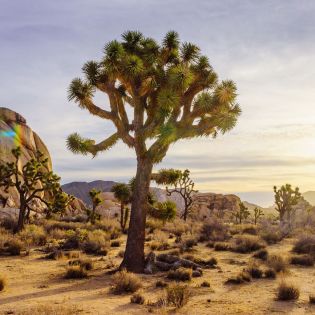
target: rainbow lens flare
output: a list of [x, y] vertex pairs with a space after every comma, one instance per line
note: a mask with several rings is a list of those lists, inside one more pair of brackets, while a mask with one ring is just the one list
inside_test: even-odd
[[21, 132], [21, 128], [20, 126], [16, 124], [13, 128], [13, 130], [5, 130], [0, 132], [0, 138], [3, 137], [7, 138], [11, 138], [13, 141], [15, 146], [19, 146], [21, 143], [21, 136], [20, 138]]

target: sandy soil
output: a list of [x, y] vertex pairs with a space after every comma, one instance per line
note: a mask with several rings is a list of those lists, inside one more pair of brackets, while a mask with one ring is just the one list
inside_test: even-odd
[[[35, 250], [28, 256], [22, 257], [0, 257], [0, 273], [6, 276], [8, 284], [6, 290], [0, 293], [0, 314], [15, 314], [22, 310], [26, 310], [37, 305], [76, 305], [78, 314], [148, 314], [150, 306], [130, 304], [130, 295], [114, 295], [110, 293], [111, 276], [107, 274], [106, 266], [112, 261], [118, 264], [120, 260], [116, 255], [121, 248], [110, 252], [110, 256], [102, 258], [92, 257], [95, 261], [95, 269], [89, 273], [89, 278], [81, 280], [67, 280], [62, 277], [68, 264], [66, 260], [53, 261], [42, 259], [43, 254]], [[185, 307], [175, 313], [193, 315], [216, 314], [315, 314], [315, 307], [308, 303], [309, 294], [315, 293], [315, 267], [290, 267], [290, 272], [284, 276], [289, 281], [300, 287], [301, 292], [300, 299], [296, 302], [281, 302], [275, 300], [275, 292], [280, 279], [275, 280], [259, 279], [247, 284], [230, 286], [223, 284], [228, 277], [236, 274], [244, 268], [242, 262], [247, 263], [251, 255], [226, 252], [216, 252], [200, 244], [196, 249], [195, 255], [203, 257], [216, 257], [221, 270], [215, 269], [205, 270], [202, 278], [194, 278], [190, 285], [193, 287], [193, 296]], [[164, 276], [160, 274], [152, 276], [142, 275], [144, 287], [142, 292], [147, 301], [156, 301], [163, 293], [163, 289], [155, 289], [155, 282]], [[279, 244], [268, 247], [269, 252], [279, 254], [288, 255], [291, 248], [292, 240], [286, 240]], [[205, 280], [211, 283], [211, 288], [202, 288], [198, 285]]]

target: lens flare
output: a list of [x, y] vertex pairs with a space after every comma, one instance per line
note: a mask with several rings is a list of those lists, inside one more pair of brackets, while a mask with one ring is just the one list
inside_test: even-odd
[[5, 130], [0, 132], [0, 138], [2, 137], [7, 138], [11, 138], [13, 141], [15, 146], [19, 146], [21, 143], [21, 136], [20, 138], [21, 132], [21, 126], [16, 124], [13, 128], [13, 130]]

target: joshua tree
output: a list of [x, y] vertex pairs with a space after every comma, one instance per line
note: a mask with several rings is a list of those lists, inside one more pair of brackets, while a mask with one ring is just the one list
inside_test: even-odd
[[256, 225], [259, 218], [264, 215], [263, 210], [261, 208], [255, 207], [254, 210], [254, 224]]
[[169, 201], [162, 202], [158, 202], [149, 208], [148, 214], [154, 218], [160, 220], [165, 224], [167, 221], [171, 221], [175, 218], [176, 214], [176, 205], [174, 202], [167, 200]]
[[[111, 136], [98, 143], [74, 133], [67, 138], [67, 146], [73, 153], [95, 155], [110, 148], [120, 140], [135, 151], [137, 158], [137, 168], [134, 192], [135, 197], [132, 201], [130, 222], [125, 253], [121, 267], [134, 272], [143, 272], [145, 259], [144, 254], [145, 225], [148, 202], [147, 198], [153, 165], [162, 161], [171, 144], [183, 139], [191, 139], [197, 137], [215, 137], [220, 133], [224, 133], [235, 127], [241, 108], [235, 103], [236, 95], [236, 86], [232, 80], [219, 82], [216, 74], [210, 65], [207, 57], [201, 55], [200, 50], [196, 45], [189, 43], [180, 44], [178, 34], [172, 31], [168, 32], [160, 45], [154, 39], [145, 37], [138, 31], [127, 31], [122, 36], [122, 41], [113, 40], [105, 46], [103, 58], [99, 62], [89, 61], [82, 67], [86, 79], [75, 78], [69, 86], [69, 100], [73, 100], [83, 109], [100, 118], [112, 121], [116, 130]], [[94, 101], [94, 95], [96, 90], [107, 94], [109, 99], [109, 110], [97, 106]]]
[[96, 189], [91, 189], [93, 190], [89, 191], [89, 196], [91, 200], [92, 204], [92, 210], [88, 212], [88, 220], [91, 221], [92, 224], [95, 224], [96, 216], [96, 208], [101, 204], [103, 200], [101, 199], [99, 195], [100, 195], [101, 191], [100, 191]]
[[232, 214], [234, 217], [236, 221], [236, 223], [242, 224], [243, 220], [246, 220], [250, 214], [247, 207], [245, 206], [243, 202], [240, 202], [239, 205], [239, 209], [233, 213]]
[[281, 223], [283, 223], [284, 218], [285, 214], [287, 214], [290, 220], [290, 216], [293, 209], [293, 206], [297, 205], [299, 201], [301, 198], [301, 193], [299, 192], [299, 188], [297, 187], [293, 190], [290, 184], [286, 184], [281, 186], [278, 190], [276, 186], [274, 186], [276, 209], [279, 213], [280, 224]]
[[[20, 163], [21, 150], [19, 146], [11, 151], [14, 157], [14, 162], [4, 164], [0, 165], [0, 187], [4, 187], [6, 193], [8, 193], [10, 187], [15, 187], [19, 195], [20, 207], [18, 222], [16, 232], [22, 230], [26, 219], [32, 209], [31, 203], [36, 199], [39, 200], [45, 204], [47, 208], [54, 212], [58, 209], [58, 211], [64, 210], [68, 203], [69, 197], [62, 192], [60, 185], [60, 178], [52, 172], [48, 170], [48, 159], [44, 157], [42, 153], [38, 152], [36, 153], [36, 157], [30, 160], [20, 168], [21, 161]], [[49, 194], [50, 196], [50, 200], [44, 197], [44, 193]]]
[[166, 185], [170, 185], [174, 187], [173, 189], [169, 189], [169, 187], [166, 187], [167, 195], [169, 196], [175, 193], [180, 195], [184, 201], [184, 210], [181, 216], [186, 222], [189, 213], [190, 213], [191, 206], [193, 202], [193, 197], [192, 199], [193, 193], [199, 192], [196, 190], [194, 190], [194, 182], [190, 178], [190, 171], [187, 169], [183, 171], [171, 169], [161, 169], [157, 174], [153, 174], [152, 177], [156, 182], [158, 184]]
[[126, 227], [129, 217], [129, 208], [125, 206], [131, 201], [131, 190], [130, 185], [129, 185], [122, 183], [118, 183], [113, 186], [111, 190], [114, 194], [115, 198], [120, 201], [121, 208], [120, 211], [120, 225], [123, 232], [124, 234], [126, 231]]

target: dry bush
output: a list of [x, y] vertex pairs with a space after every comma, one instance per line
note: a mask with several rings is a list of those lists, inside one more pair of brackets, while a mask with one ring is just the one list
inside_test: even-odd
[[259, 265], [255, 263], [251, 263], [246, 269], [246, 270], [250, 275], [253, 278], [258, 279], [263, 277], [263, 271], [261, 270]]
[[200, 241], [213, 241], [217, 242], [218, 241], [224, 241], [230, 238], [230, 235], [228, 227], [221, 221], [215, 218], [211, 218], [204, 223], [201, 228], [200, 235]]
[[315, 254], [315, 235], [302, 235], [296, 242], [294, 245], [293, 250], [293, 252], [300, 254]]
[[47, 254], [44, 258], [46, 259], [50, 259], [57, 260], [64, 259], [65, 257], [64, 252], [61, 250], [53, 250], [52, 252]]
[[6, 285], [6, 280], [4, 276], [0, 275], [0, 292], [4, 290]]
[[130, 302], [135, 304], [139, 304], [141, 305], [145, 303], [145, 298], [143, 297], [144, 296], [138, 293], [135, 293], [135, 294], [131, 296], [130, 301]]
[[260, 237], [268, 244], [275, 244], [281, 241], [283, 238], [282, 232], [280, 231], [278, 226], [273, 226], [269, 224], [266, 223], [262, 225], [260, 230], [259, 233]]
[[250, 224], [244, 224], [242, 227], [242, 233], [245, 234], [256, 235], [258, 234], [257, 227], [256, 225]]
[[181, 248], [183, 251], [192, 249], [192, 248], [198, 244], [197, 241], [197, 240], [191, 238], [189, 239], [188, 239], [182, 242]]
[[76, 315], [80, 313], [80, 311], [77, 307], [73, 306], [61, 306], [63, 305], [57, 306], [53, 306], [49, 304], [45, 305], [41, 305], [29, 308], [26, 310], [18, 311], [14, 311], [14, 315]]
[[65, 237], [65, 241], [62, 247], [67, 250], [74, 249], [78, 249], [83, 241], [87, 236], [87, 230], [77, 229], [75, 230], [66, 230]]
[[197, 264], [198, 264], [205, 268], [215, 268], [217, 266], [218, 262], [216, 258], [212, 257], [208, 259], [196, 258], [194, 258], [193, 261], [194, 262]]
[[255, 258], [260, 259], [264, 261], [266, 261], [268, 257], [268, 251], [265, 249], [260, 249], [262, 250], [258, 250], [253, 256]]
[[113, 281], [112, 292], [115, 294], [129, 293], [133, 293], [140, 289], [142, 287], [142, 283], [141, 278], [135, 274], [125, 271], [127, 270], [123, 270], [118, 272], [113, 276]]
[[17, 223], [16, 219], [15, 219], [11, 217], [2, 217], [0, 223], [0, 227], [10, 231], [13, 232], [15, 229], [17, 225]]
[[85, 278], [87, 277], [87, 273], [86, 269], [82, 268], [79, 266], [69, 266], [66, 271], [66, 273], [64, 277], [67, 279], [80, 279]]
[[102, 230], [98, 229], [88, 233], [84, 241], [82, 241], [82, 245], [81, 246], [85, 253], [90, 254], [102, 255], [106, 255], [108, 251], [110, 235]]
[[19, 237], [23, 242], [29, 246], [35, 245], [38, 246], [42, 246], [46, 244], [47, 240], [47, 236], [46, 232], [43, 227], [32, 224], [33, 225], [26, 225], [24, 229], [19, 233]]
[[153, 237], [154, 241], [151, 242], [150, 246], [151, 250], [167, 250], [169, 247], [168, 239], [168, 235], [166, 232], [160, 231], [155, 231]]
[[16, 238], [12, 237], [13, 238], [9, 239], [5, 245], [5, 246], [4, 250], [12, 256], [16, 256], [20, 255], [21, 251], [24, 249], [24, 245], [23, 242]]
[[124, 250], [120, 250], [117, 255], [117, 257], [123, 258], [125, 253], [125, 251]]
[[309, 266], [313, 266], [314, 264], [314, 258], [310, 255], [306, 254], [304, 255], [296, 255], [291, 257], [290, 259], [290, 263], [294, 265]]
[[50, 229], [49, 236], [51, 239], [60, 240], [65, 239], [67, 234], [65, 230], [64, 229], [56, 228], [51, 230]]
[[277, 299], [280, 301], [298, 300], [300, 293], [298, 288], [293, 285], [285, 283], [286, 282], [281, 282], [277, 290]]
[[159, 220], [152, 219], [148, 219], [146, 222], [146, 227], [148, 230], [148, 234], [154, 233], [156, 229], [157, 230], [161, 230], [163, 226], [163, 223]]
[[239, 235], [234, 238], [234, 241], [232, 247], [233, 251], [241, 253], [247, 253], [261, 249], [265, 247], [265, 245], [259, 237], [252, 235]]
[[210, 282], [206, 281], [203, 281], [200, 285], [202, 287], [210, 287], [211, 285], [210, 286]]
[[309, 295], [309, 303], [311, 304], [315, 304], [315, 295]]
[[81, 255], [80, 251], [66, 251], [68, 252], [64, 252], [64, 256], [69, 259], [79, 259]]
[[170, 270], [167, 275], [167, 278], [171, 280], [182, 281], [190, 281], [192, 277], [192, 271], [191, 269], [180, 267], [182, 268], [180, 268], [176, 270]]
[[287, 271], [288, 266], [287, 262], [282, 256], [278, 255], [270, 255], [267, 261], [267, 263], [268, 267], [273, 269], [274, 271], [278, 273], [279, 272], [283, 272]]
[[158, 288], [164, 288], [168, 286], [168, 285], [165, 281], [161, 280], [158, 280], [155, 285], [157, 289]]
[[270, 268], [264, 271], [264, 277], [268, 279], [275, 279], [276, 277], [276, 273], [274, 269]]
[[94, 264], [92, 260], [87, 258], [86, 259], [82, 259], [70, 260], [68, 264], [71, 266], [79, 266], [79, 267], [88, 271], [92, 270], [94, 268]]
[[214, 250], [217, 251], [226, 251], [230, 250], [230, 246], [229, 243], [223, 242], [216, 242], [214, 245]]
[[120, 241], [116, 240], [114, 242], [113, 240], [110, 244], [111, 247], [120, 247], [121, 243], [120, 245]]
[[188, 303], [189, 299], [191, 296], [191, 290], [188, 286], [184, 285], [175, 284], [166, 288], [166, 300], [168, 305], [171, 305], [178, 309], [179, 308], [181, 308]]
[[241, 284], [252, 281], [251, 280], [251, 277], [249, 273], [245, 271], [240, 272], [238, 275], [227, 279], [225, 283], [226, 284]]

